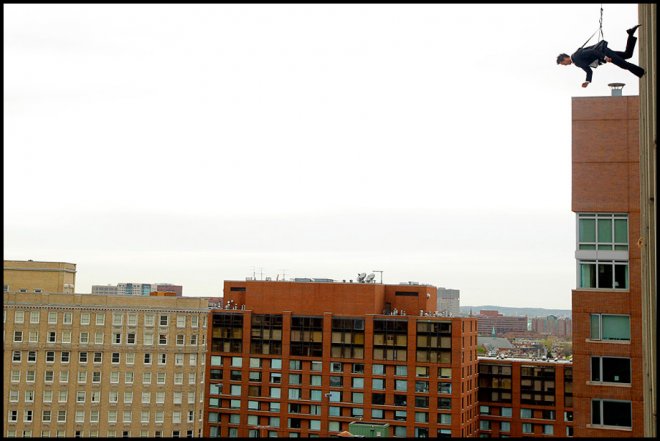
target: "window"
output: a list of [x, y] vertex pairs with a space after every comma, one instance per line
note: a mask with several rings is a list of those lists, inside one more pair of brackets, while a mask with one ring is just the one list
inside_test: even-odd
[[126, 358], [125, 359], [125, 363], [128, 365], [133, 365], [135, 361], [135, 353], [131, 352], [129, 352], [125, 354]]
[[184, 354], [180, 353], [177, 353], [173, 355], [175, 355], [174, 364], [177, 366], [182, 366], [183, 364], [184, 358]]
[[59, 382], [62, 383], [68, 383], [69, 375], [69, 371], [67, 370], [62, 370], [61, 372], [60, 370]]
[[630, 341], [630, 317], [626, 315], [591, 314], [591, 332], [590, 336], [591, 340], [621, 340]]
[[521, 418], [532, 418], [533, 413], [532, 409], [526, 408], [522, 408], [520, 414]]
[[523, 423], [522, 426], [522, 432], [525, 433], [533, 433], [533, 425], [530, 423]]
[[185, 335], [183, 334], [177, 334], [176, 337], [176, 345], [179, 346], [183, 346], [185, 343]]
[[103, 313], [96, 313], [95, 318], [95, 322], [97, 326], [103, 326], [105, 323], [105, 314]]
[[37, 343], [39, 339], [38, 336], [39, 335], [38, 331], [30, 331], [29, 334], [28, 341], [31, 343]]
[[623, 251], [628, 251], [628, 218], [627, 214], [581, 214], [576, 215], [578, 216], [578, 232], [577, 236], [578, 244], [578, 250], [605, 250], [610, 251], [614, 250]]
[[130, 326], [137, 326], [137, 314], [133, 313], [128, 313], [127, 320], [127, 325]]
[[151, 372], [144, 372], [143, 375], [143, 384], [151, 384], [151, 379], [152, 375]]
[[79, 363], [87, 363], [88, 359], [88, 353], [86, 352], [80, 352], [79, 355]]
[[372, 374], [375, 375], [384, 375], [385, 372], [384, 365], [380, 364], [376, 364], [372, 365]]
[[157, 392], [156, 393], [156, 404], [164, 404], [165, 400], [165, 392], [163, 391], [159, 391]]
[[33, 324], [38, 324], [40, 319], [40, 312], [38, 311], [31, 311], [30, 314], [30, 323]]
[[136, 335], [134, 332], [131, 332], [127, 333], [127, 344], [128, 344], [132, 345], [136, 343]]
[[177, 315], [176, 318], [176, 327], [179, 328], [185, 328], [186, 324], [186, 316]]
[[626, 214], [578, 214], [577, 251], [579, 276], [579, 287], [584, 288], [627, 289], [629, 285], [628, 266], [628, 219]]
[[12, 360], [14, 362], [21, 362], [22, 356], [22, 355], [21, 351], [13, 351]]
[[67, 343], [67, 344], [71, 343], [71, 331], [69, 330], [63, 330], [62, 333], [61, 342], [63, 343]]
[[23, 332], [21, 331], [14, 331], [14, 337], [13, 341], [16, 342], [22, 342], [23, 340]]
[[159, 345], [167, 345], [167, 335], [165, 334], [159, 334]]
[[500, 422], [500, 431], [503, 432], [509, 432], [511, 431], [511, 427], [510, 422], [509, 422], [504, 421]]
[[91, 320], [91, 316], [90, 313], [81, 313], [80, 318], [80, 324], [83, 325], [89, 325]]
[[123, 313], [112, 312], [112, 325], [115, 326], [121, 326], [123, 323]]
[[168, 315], [160, 315], [159, 321], [159, 325], [162, 326], [168, 326], [169, 322], [168, 323], [169, 318]]
[[480, 430], [491, 430], [491, 421], [487, 420], [480, 420]]
[[629, 358], [609, 357], [591, 357], [591, 382], [604, 382], [629, 384], [631, 381], [631, 363]]
[[51, 411], [49, 410], [43, 410], [42, 413], [42, 422], [51, 422]]
[[95, 334], [95, 338], [94, 343], [97, 344], [103, 344], [104, 340], [104, 336], [103, 332], [96, 332]]
[[145, 353], [144, 356], [144, 364], [146, 365], [150, 365], [151, 363], [151, 358], [152, 358], [150, 353]]
[[52, 401], [53, 391], [51, 390], [44, 390], [43, 392], [43, 396], [42, 401], [45, 403], [51, 403]]
[[121, 344], [121, 340], [122, 334], [118, 332], [114, 332], [116, 333], [112, 333], [112, 344]]
[[56, 332], [54, 331], [50, 331], [48, 332], [47, 341], [49, 343], [55, 343], [56, 341]]
[[598, 426], [632, 427], [632, 407], [630, 401], [607, 400], [601, 399], [592, 399], [592, 409], [591, 422], [593, 426]]

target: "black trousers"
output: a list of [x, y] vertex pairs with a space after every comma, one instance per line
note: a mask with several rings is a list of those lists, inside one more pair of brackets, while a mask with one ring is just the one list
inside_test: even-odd
[[626, 60], [632, 57], [637, 38], [631, 35], [628, 38], [625, 51], [615, 51], [607, 47], [607, 42], [603, 41], [600, 43], [604, 43], [603, 52], [612, 59], [612, 63], [621, 68], [629, 71], [640, 78], [644, 75], [645, 71], [643, 68], [627, 61]]

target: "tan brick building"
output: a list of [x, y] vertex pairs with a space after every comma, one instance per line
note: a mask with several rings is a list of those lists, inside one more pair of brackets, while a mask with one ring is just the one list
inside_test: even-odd
[[206, 339], [208, 304], [205, 298], [160, 297], [126, 297], [85, 294], [51, 294], [4, 292], [3, 361], [3, 437], [155, 437], [201, 437], [204, 402]]
[[3, 281], [4, 287], [3, 292], [38, 293], [67, 293], [71, 294], [75, 292], [76, 264], [61, 262], [28, 261], [10, 260], [4, 260]]
[[572, 98], [572, 164], [572, 211], [576, 213], [576, 288], [572, 293], [573, 339], [574, 428], [576, 437], [642, 437], [644, 433], [642, 356], [645, 347], [642, 338], [641, 267], [639, 241], [640, 236], [639, 101], [637, 96]]

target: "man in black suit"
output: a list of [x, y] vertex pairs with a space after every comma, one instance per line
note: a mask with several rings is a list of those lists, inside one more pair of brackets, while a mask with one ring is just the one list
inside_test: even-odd
[[581, 87], [586, 88], [592, 79], [592, 69], [603, 63], [611, 62], [620, 67], [629, 71], [640, 78], [645, 74], [645, 70], [641, 67], [626, 61], [632, 56], [637, 39], [633, 34], [640, 25], [637, 25], [632, 28], [627, 30], [628, 36], [625, 52], [615, 51], [607, 47], [608, 43], [604, 39], [595, 45], [581, 48], [570, 56], [564, 53], [560, 54], [557, 58], [557, 64], [566, 65], [574, 64], [584, 70], [587, 73], [586, 80]]

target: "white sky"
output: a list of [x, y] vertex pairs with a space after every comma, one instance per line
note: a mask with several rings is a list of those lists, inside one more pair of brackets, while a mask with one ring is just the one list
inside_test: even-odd
[[[235, 4], [143, 4], [39, 5], [4, 4], [4, 259], [63, 261], [77, 263], [77, 292], [91, 292], [91, 285], [125, 282], [168, 282], [182, 285], [188, 296], [220, 296], [224, 280], [240, 280], [247, 276], [356, 278], [357, 273], [383, 269], [383, 283], [415, 281], [461, 290], [461, 305], [489, 304], [570, 309], [575, 279], [575, 219], [571, 209], [571, 97], [610, 95], [609, 82], [625, 82], [624, 95], [638, 95], [638, 78], [610, 63], [595, 70], [592, 85], [582, 90], [585, 72], [573, 66], [557, 66], [556, 55], [575, 51], [599, 26], [600, 4], [491, 5], [399, 4]], [[611, 49], [624, 50], [627, 29], [637, 23], [637, 4], [603, 5], [603, 31]]]

